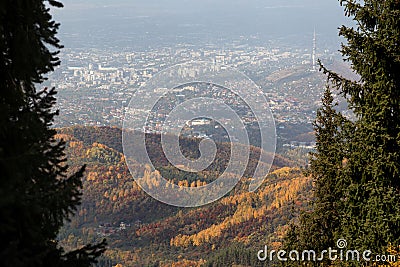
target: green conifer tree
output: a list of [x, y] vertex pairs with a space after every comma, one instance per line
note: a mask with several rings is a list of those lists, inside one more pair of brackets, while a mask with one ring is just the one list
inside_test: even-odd
[[312, 248], [321, 251], [329, 247], [333, 247], [336, 234], [340, 224], [339, 215], [341, 200], [343, 196], [344, 181], [341, 178], [341, 172], [346, 156], [345, 139], [344, 135], [346, 126], [351, 123], [335, 110], [336, 103], [328, 86], [322, 99], [322, 106], [317, 112], [317, 116], [314, 124], [314, 128], [316, 135], [316, 152], [311, 154], [309, 173], [311, 174], [314, 182], [314, 199], [312, 212], [304, 214], [302, 218], [303, 222], [303, 227], [300, 238], [304, 246]]
[[2, 266], [90, 266], [104, 250], [105, 242], [97, 245], [89, 245], [78, 250], [67, 253], [58, 244], [56, 240], [58, 231], [80, 203], [81, 178], [85, 167], [68, 177], [68, 167], [65, 163], [64, 142], [55, 140], [56, 131], [50, 128], [57, 112], [53, 111], [56, 93], [54, 89], [37, 91], [35, 87], [45, 80], [44, 75], [61, 63], [57, 57], [58, 51], [50, 51], [52, 47], [56, 49], [62, 48], [56, 36], [59, 25], [53, 21], [49, 11], [49, 6], [62, 7], [62, 4], [56, 1], [14, 0], [0, 1], [0, 75], [1, 79], [0, 102], [0, 246], [0, 261]]
[[353, 70], [362, 78], [358, 81], [351, 81], [340, 76], [335, 73], [325, 70], [329, 78], [346, 98], [356, 117], [354, 125], [354, 132], [348, 139], [348, 161], [344, 170], [344, 178], [347, 184], [341, 218], [342, 224], [341, 232], [351, 247], [359, 249], [369, 249], [377, 253], [384, 251], [390, 243], [400, 245], [400, 115], [400, 0], [387, 0], [383, 1], [373, 0], [358, 1], [354, 0], [339, 1], [345, 7], [346, 15], [353, 18], [356, 22], [356, 28], [342, 26], [339, 33], [348, 40], [342, 48], [342, 53], [346, 60], [350, 61]]
[[[316, 138], [316, 152], [311, 153], [310, 166], [306, 173], [312, 176], [314, 184], [314, 196], [310, 211], [301, 213], [299, 225], [291, 225], [285, 239], [284, 246], [287, 251], [294, 250], [306, 250], [311, 249], [319, 253], [327, 248], [336, 246], [335, 242], [340, 226], [340, 213], [345, 184], [341, 173], [346, 160], [346, 150], [345, 133], [349, 133], [352, 123], [341, 115], [341, 113], [335, 110], [336, 103], [329, 87], [327, 87], [322, 98], [322, 107], [317, 111], [317, 115], [314, 123], [314, 127]], [[330, 262], [327, 258], [323, 263]], [[298, 262], [288, 264], [297, 265]]]
[[345, 14], [356, 22], [356, 27], [341, 26], [340, 33], [347, 41], [342, 47], [341, 51], [345, 61], [349, 61], [354, 72], [359, 75], [360, 80], [350, 80], [321, 66], [329, 81], [346, 100], [355, 117], [351, 122], [331, 108], [332, 99], [326, 92], [323, 101], [322, 112], [318, 113], [316, 121], [317, 151], [312, 158], [310, 172], [315, 180], [315, 201], [312, 211], [301, 216], [299, 225], [292, 228], [287, 237], [298, 235], [297, 241], [286, 241], [292, 246], [297, 245], [301, 248], [308, 247], [323, 249], [333, 245], [338, 238], [346, 238], [348, 249], [370, 250], [376, 253], [384, 253], [389, 244], [396, 245], [400, 244], [400, 111], [400, 0], [340, 0], [340, 4], [344, 6]]

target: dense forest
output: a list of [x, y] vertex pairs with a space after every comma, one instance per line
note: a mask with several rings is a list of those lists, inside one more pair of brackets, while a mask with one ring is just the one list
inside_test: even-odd
[[[306, 203], [310, 200], [311, 180], [302, 174], [302, 170], [295, 166], [295, 162], [285, 160], [283, 157], [277, 156], [272, 171], [260, 189], [253, 193], [248, 192], [248, 178], [243, 179], [229, 195], [214, 203], [203, 207], [187, 209], [172, 207], [154, 200], [138, 187], [126, 166], [120, 143], [121, 130], [117, 128], [99, 127], [80, 127], [75, 127], [59, 129], [56, 137], [65, 140], [68, 160], [72, 170], [84, 164], [88, 165], [83, 180], [83, 200], [77, 214], [61, 232], [59, 238], [66, 247], [74, 248], [89, 242], [96, 242], [106, 236], [109, 246], [101, 262], [109, 266], [119, 264], [126, 266], [139, 266], [154, 265], [169, 266], [173, 264], [177, 266], [191, 266], [206, 263], [221, 267], [225, 264], [233, 264], [236, 260], [248, 265], [256, 259], [255, 252], [248, 258], [249, 250], [256, 251], [267, 243], [279, 247], [287, 227], [287, 222], [298, 215], [293, 212], [294, 208], [306, 209]], [[193, 176], [188, 176], [169, 169], [167, 160], [158, 158], [163, 154], [153, 153], [159, 168], [166, 179], [170, 179], [178, 186], [200, 186], [208, 182], [208, 177], [217, 177], [225, 158], [221, 156], [213, 169]], [[159, 175], [158, 171], [151, 171], [148, 167], [137, 165], [136, 177]], [[188, 150], [193, 151], [193, 147], [197, 147], [197, 139], [185, 139], [181, 142], [183, 151]], [[232, 258], [230, 263], [224, 262], [224, 253], [234, 253], [240, 253], [239, 258]], [[158, 151], [158, 142], [149, 142], [149, 151]], [[226, 150], [227, 144], [221, 143], [221, 150]], [[158, 136], [154, 135], [148, 138], [157, 140]]]

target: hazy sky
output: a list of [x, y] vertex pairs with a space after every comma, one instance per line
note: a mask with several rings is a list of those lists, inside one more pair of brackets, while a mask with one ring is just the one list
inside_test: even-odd
[[346, 21], [343, 14], [343, 10], [340, 6], [338, 0], [144, 0], [69, 0], [64, 2], [65, 8], [53, 11], [56, 19], [62, 23], [61, 33], [84, 38], [89, 42], [94, 41], [89, 38], [109, 37], [115, 39], [135, 36], [155, 41], [161, 36], [173, 38], [196, 36], [201, 39], [216, 36], [224, 37], [247, 36], [253, 34], [268, 36], [282, 36], [294, 34], [309, 34], [315, 26], [319, 35], [336, 36], [338, 27]]

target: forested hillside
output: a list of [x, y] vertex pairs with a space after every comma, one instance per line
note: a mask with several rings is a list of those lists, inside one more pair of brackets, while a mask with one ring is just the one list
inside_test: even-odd
[[[263, 185], [254, 193], [248, 192], [248, 178], [244, 178], [231, 193], [218, 201], [203, 207], [186, 209], [173, 207], [159, 202], [150, 197], [139, 188], [128, 170], [122, 153], [121, 138], [121, 130], [117, 128], [75, 127], [59, 129], [57, 137], [66, 140], [68, 157], [71, 171], [85, 163], [87, 167], [83, 181], [83, 202], [76, 215], [59, 236], [65, 246], [71, 248], [78, 247], [86, 243], [107, 238], [109, 248], [100, 262], [100, 266], [114, 266], [119, 263], [123, 266], [145, 266], [149, 265], [162, 266], [195, 266], [205, 264], [216, 266], [227, 266], [235, 263], [254, 266], [257, 258], [257, 251], [266, 245], [279, 246], [290, 221], [297, 216], [293, 211], [305, 209], [311, 194], [311, 180], [303, 175], [301, 170], [296, 167], [296, 163], [277, 156], [271, 171]], [[224, 168], [225, 161], [229, 159], [223, 157], [209, 169], [191, 176], [187, 176], [172, 168], [158, 151], [157, 142], [158, 136], [148, 136], [153, 142], [149, 142], [150, 157], [157, 157], [159, 171], [153, 171], [147, 166], [137, 166], [135, 178], [162, 174], [179, 186], [200, 186], [211, 181]], [[197, 139], [185, 139], [181, 142], [183, 153], [195, 153], [198, 143]], [[229, 144], [218, 144], [219, 151], [228, 158]], [[256, 163], [257, 148], [252, 148], [253, 153], [249, 165]], [[227, 256], [233, 253], [235, 257]]]

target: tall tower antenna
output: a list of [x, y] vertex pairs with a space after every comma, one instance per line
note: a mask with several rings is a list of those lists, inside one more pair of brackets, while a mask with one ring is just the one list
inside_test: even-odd
[[316, 31], [314, 26], [313, 42], [312, 57], [312, 71], [316, 71], [316, 48], [317, 50], [316, 43]]

